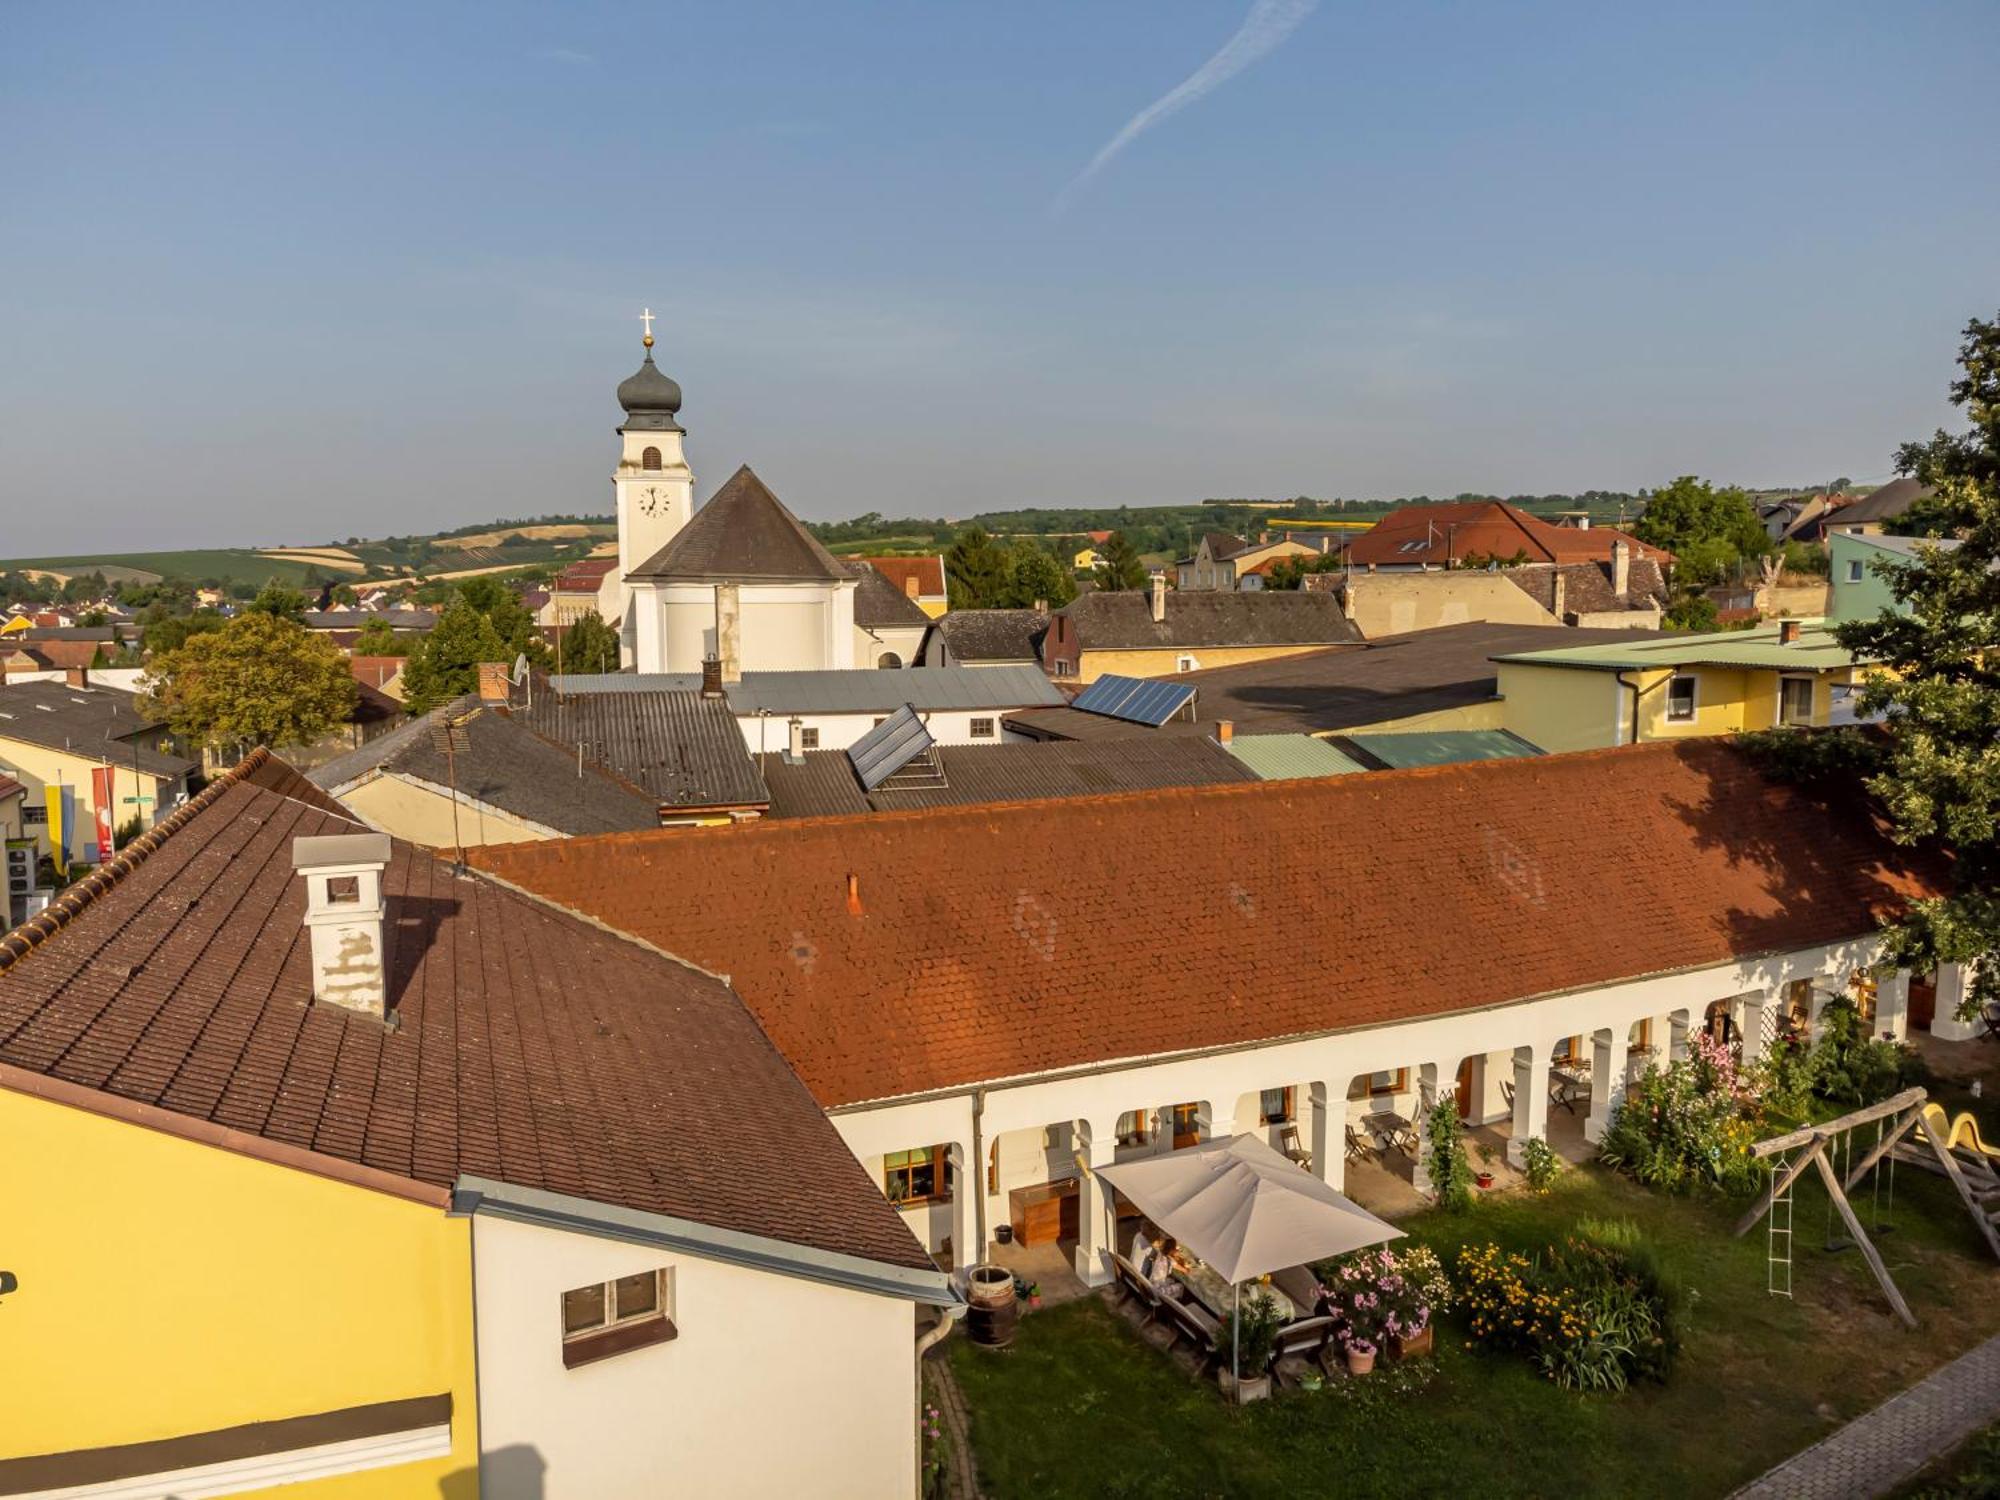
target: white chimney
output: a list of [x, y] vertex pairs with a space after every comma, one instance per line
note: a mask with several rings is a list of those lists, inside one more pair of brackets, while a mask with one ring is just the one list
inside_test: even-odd
[[795, 716], [789, 720], [788, 733], [787, 759], [793, 763], [801, 763], [804, 752], [804, 727], [801, 719]]
[[1166, 610], [1166, 580], [1163, 573], [1157, 573], [1152, 576], [1150, 584], [1151, 598], [1151, 619], [1156, 623], [1164, 622]]
[[385, 1019], [388, 1011], [388, 957], [382, 877], [390, 858], [391, 841], [385, 833], [299, 837], [293, 844], [293, 868], [305, 878], [307, 891], [306, 927], [310, 935], [314, 1000]]
[[721, 677], [724, 684], [740, 681], [741, 674], [740, 653], [740, 604], [739, 585], [734, 582], [722, 582], [715, 585], [716, 633], [716, 654], [721, 664]]
[[1561, 564], [1552, 565], [1552, 589], [1551, 612], [1558, 623], [1567, 623], [1565, 618], [1566, 602], [1566, 580]]
[[1612, 583], [1614, 595], [1623, 600], [1628, 594], [1630, 577], [1631, 547], [1625, 540], [1615, 540], [1612, 549]]

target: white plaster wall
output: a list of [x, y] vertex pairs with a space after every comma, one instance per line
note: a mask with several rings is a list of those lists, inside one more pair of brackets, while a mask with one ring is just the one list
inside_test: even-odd
[[[540, 1487], [524, 1481], [535, 1466], [512, 1452], [482, 1475], [483, 1500], [670, 1500], [674, 1497], [822, 1497], [867, 1500], [911, 1495], [915, 1486], [915, 1318], [911, 1303], [653, 1248], [479, 1215], [473, 1220], [481, 1453], [526, 1447], [540, 1456]], [[570, 1369], [562, 1364], [560, 1298], [564, 1290], [664, 1266], [674, 1268], [676, 1339]]]
[[[998, 708], [972, 711], [943, 709], [921, 715], [934, 740], [942, 744], [985, 744], [1005, 742], [1025, 742], [1026, 738], [1008, 733], [1000, 722], [1011, 709]], [[889, 710], [856, 714], [800, 714], [801, 726], [819, 730], [818, 749], [846, 749], [869, 731]], [[787, 747], [789, 717], [775, 714], [762, 718], [754, 714], [737, 718], [751, 753], [783, 753]], [[993, 719], [996, 738], [973, 739], [970, 726], [973, 718]]]
[[[1210, 1102], [1216, 1135], [1257, 1129], [1256, 1092], [1268, 1087], [1298, 1085], [1302, 1142], [1310, 1147], [1307, 1085], [1328, 1084], [1334, 1152], [1343, 1146], [1342, 1121], [1386, 1106], [1413, 1116], [1424, 1064], [1437, 1064], [1444, 1087], [1451, 1087], [1464, 1057], [1485, 1057], [1484, 1068], [1475, 1070], [1475, 1099], [1487, 1120], [1506, 1117], [1501, 1083], [1513, 1083], [1513, 1048], [1531, 1044], [1546, 1058], [1559, 1039], [1609, 1028], [1623, 1035], [1638, 1021], [1655, 1017], [1654, 1040], [1666, 1061], [1669, 1013], [1686, 1009], [1697, 1026], [1709, 1002], [1750, 992], [1776, 993], [1794, 979], [1844, 977], [1879, 956], [1880, 939], [1871, 938], [1520, 1001], [1514, 1004], [1355, 1031], [1261, 1044], [1172, 1059], [1136, 1056], [1058, 1077], [985, 1084], [982, 1141], [1002, 1140], [1000, 1192], [988, 1202], [987, 1230], [1003, 1219], [1009, 1189], [1052, 1178], [1034, 1173], [1042, 1128], [1084, 1119], [1103, 1140], [1114, 1136], [1119, 1115], [1141, 1103]], [[880, 1152], [929, 1143], [971, 1141], [967, 1095], [858, 1108], [834, 1115], [835, 1126], [864, 1159], [873, 1152], [879, 1181]], [[1347, 1085], [1359, 1075], [1408, 1067], [1410, 1091], [1342, 1104]], [[1051, 1151], [1049, 1161], [1072, 1176], [1066, 1152]], [[1016, 1131], [1023, 1144], [1009, 1147]]]
[[[740, 586], [740, 672], [852, 668], [856, 663], [852, 604], [854, 585], [848, 582], [819, 584], [744, 584]], [[639, 672], [697, 672], [715, 648], [715, 586], [704, 583], [653, 584], [641, 581], [633, 584], [634, 607], [639, 616], [636, 663]]]

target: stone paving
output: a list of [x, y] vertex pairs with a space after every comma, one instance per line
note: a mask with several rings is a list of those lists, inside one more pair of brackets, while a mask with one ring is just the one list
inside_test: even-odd
[[927, 1397], [939, 1410], [942, 1426], [949, 1439], [951, 1453], [946, 1475], [945, 1493], [949, 1500], [981, 1500], [971, 1446], [966, 1402], [943, 1351], [952, 1339], [963, 1337], [963, 1332], [957, 1330], [923, 1361]]
[[1732, 1500], [1864, 1500], [1889, 1493], [1915, 1475], [1926, 1464], [2000, 1418], [2000, 1337], [1991, 1339], [1738, 1490]]

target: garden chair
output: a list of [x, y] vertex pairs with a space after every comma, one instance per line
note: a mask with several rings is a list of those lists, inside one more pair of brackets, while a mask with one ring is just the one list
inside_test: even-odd
[[1280, 1152], [1302, 1168], [1310, 1169], [1312, 1159], [1310, 1151], [1303, 1146], [1297, 1124], [1286, 1124], [1280, 1132]]
[[1345, 1127], [1346, 1145], [1346, 1160], [1364, 1160], [1374, 1154], [1375, 1146], [1359, 1132], [1354, 1124], [1350, 1122]]

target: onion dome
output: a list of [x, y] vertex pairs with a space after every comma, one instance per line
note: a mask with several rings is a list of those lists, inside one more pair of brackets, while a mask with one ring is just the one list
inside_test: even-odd
[[641, 368], [620, 384], [616, 396], [628, 416], [624, 428], [681, 431], [675, 419], [683, 400], [680, 386], [656, 367], [649, 347]]

